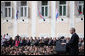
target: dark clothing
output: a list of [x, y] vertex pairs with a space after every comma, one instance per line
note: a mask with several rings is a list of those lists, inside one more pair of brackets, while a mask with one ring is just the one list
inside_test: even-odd
[[38, 40], [35, 40], [34, 45], [38, 46], [39, 42]]
[[53, 44], [53, 40], [49, 40], [48, 45], [52, 45]]
[[22, 46], [22, 40], [20, 40], [19, 46]]
[[58, 40], [53, 40], [53, 46], [56, 46], [56, 41]]
[[27, 44], [29, 47], [30, 43], [30, 40], [27, 40]]
[[8, 47], [9, 45], [9, 41], [5, 41], [3, 46]]
[[15, 44], [15, 40], [13, 40], [13, 47]]
[[9, 40], [9, 45], [13, 46], [13, 40]]
[[26, 46], [26, 40], [23, 40], [22, 43], [23, 46]]
[[48, 41], [49, 41], [47, 38], [45, 41], [44, 39], [44, 44], [47, 45], [48, 45]]
[[75, 33], [74, 33], [71, 38], [70, 40], [66, 45], [67, 48], [69, 48], [69, 51], [70, 55], [78, 55], [78, 48], [79, 36]]
[[19, 37], [21, 36], [18, 35], [16, 36], [19, 41]]

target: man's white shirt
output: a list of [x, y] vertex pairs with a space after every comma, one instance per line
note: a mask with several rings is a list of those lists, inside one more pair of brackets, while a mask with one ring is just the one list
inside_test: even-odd
[[8, 40], [10, 40], [10, 37], [11, 36], [7, 35], [4, 37]]

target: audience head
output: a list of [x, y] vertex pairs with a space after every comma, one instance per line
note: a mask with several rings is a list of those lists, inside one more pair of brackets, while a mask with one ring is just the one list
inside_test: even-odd
[[7, 34], [8, 36], [8, 33]]
[[64, 39], [64, 35], [63, 37], [62, 35], [60, 39]]

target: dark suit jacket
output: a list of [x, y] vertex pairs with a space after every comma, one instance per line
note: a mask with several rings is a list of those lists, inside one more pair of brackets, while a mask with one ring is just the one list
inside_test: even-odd
[[53, 44], [53, 40], [49, 40], [48, 45], [52, 45]]
[[69, 52], [72, 54], [76, 54], [76, 51], [78, 54], [78, 48], [79, 36], [75, 33], [74, 33], [69, 41], [66, 45], [67, 48], [69, 48]]
[[35, 44], [37, 46], [39, 43], [38, 39], [37, 41], [36, 39], [34, 42], [34, 46]]
[[25, 40], [23, 40], [22, 43], [24, 46], [26, 45], [27, 41]]

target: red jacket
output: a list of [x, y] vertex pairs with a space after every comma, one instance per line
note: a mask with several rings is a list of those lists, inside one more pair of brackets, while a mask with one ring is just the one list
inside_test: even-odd
[[18, 46], [20, 42], [21, 41], [19, 41], [15, 41], [15, 46], [19, 47]]

